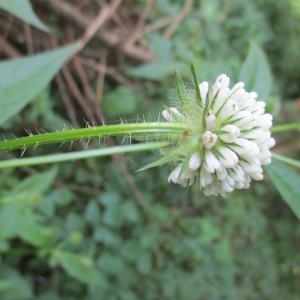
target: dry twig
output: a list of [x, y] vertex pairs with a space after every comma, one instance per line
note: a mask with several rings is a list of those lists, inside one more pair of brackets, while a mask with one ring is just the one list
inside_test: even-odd
[[194, 0], [186, 0], [184, 5], [181, 11], [174, 19], [174, 21], [165, 32], [163, 35], [167, 39], [171, 37], [175, 32], [187, 15], [193, 6]]
[[[99, 31], [95, 33], [96, 37], [103, 42], [109, 47], [114, 47], [118, 46], [121, 51], [127, 56], [136, 60], [147, 62], [153, 59], [153, 54], [147, 50], [137, 46], [133, 45], [126, 46], [122, 45], [122, 40], [118, 35], [113, 32], [106, 30]], [[76, 9], [71, 5], [62, 0], [53, 0], [49, 1], [44, 1], [40, 3], [46, 4], [58, 14], [63, 16], [68, 19], [72, 21], [80, 27], [84, 29], [88, 27], [90, 23], [89, 17], [86, 16]]]

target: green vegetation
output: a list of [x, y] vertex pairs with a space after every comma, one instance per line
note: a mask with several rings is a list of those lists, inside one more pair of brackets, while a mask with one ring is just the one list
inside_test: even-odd
[[[0, 81], [0, 131], [3, 137], [0, 148], [10, 139], [17, 144], [16, 150], [0, 153], [0, 166], [16, 158], [40, 158], [40, 166], [0, 169], [0, 300], [106, 299], [110, 300], [201, 299], [299, 299], [300, 291], [300, 211], [299, 170], [285, 165], [299, 166], [299, 118], [300, 40], [299, 31], [300, 9], [298, 1], [228, 0], [197, 1], [145, 0], [114, 1], [101, 7], [96, 1], [72, 1], [62, 0], [40, 1], [14, 0], [9, 5], [0, 3], [1, 12]], [[92, 132], [94, 127], [106, 124], [156, 122], [161, 110], [176, 99], [174, 76], [177, 69], [187, 84], [191, 84], [190, 63], [194, 64], [198, 80], [213, 81], [221, 72], [229, 75], [233, 82], [242, 80], [266, 102], [268, 111], [274, 115], [276, 142], [275, 152], [295, 159], [284, 158], [283, 163], [276, 160], [266, 169], [264, 181], [255, 183], [248, 190], [236, 191], [226, 198], [204, 196], [197, 185], [188, 189], [167, 183], [170, 168], [163, 166], [135, 172], [158, 159], [158, 151], [133, 153], [138, 150], [148, 150], [137, 141], [145, 137], [140, 132], [137, 140], [131, 141], [137, 150], [126, 148], [130, 138], [114, 137], [102, 127], [104, 139], [90, 139], [89, 132], [82, 141], [67, 140], [68, 130], [78, 135], [86, 127]], [[44, 156], [75, 153], [86, 153], [85, 160], [71, 161], [77, 157], [71, 155], [65, 163], [47, 165]], [[73, 141], [57, 144], [45, 140], [46, 145], [37, 144], [32, 134], [46, 133], [60, 141]], [[97, 33], [93, 32], [93, 22], [99, 10], [106, 22]], [[109, 146], [123, 146], [132, 154], [120, 155], [104, 151]], [[33, 142], [24, 147], [14, 137], [28, 136]], [[99, 148], [99, 153], [115, 155], [97, 158], [89, 151]], [[296, 123], [287, 128], [285, 123]]]

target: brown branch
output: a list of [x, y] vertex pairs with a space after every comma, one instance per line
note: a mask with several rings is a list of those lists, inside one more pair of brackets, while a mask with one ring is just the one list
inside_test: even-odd
[[162, 28], [169, 25], [169, 24], [173, 23], [174, 19], [173, 17], [164, 17], [160, 19], [153, 22], [153, 23], [145, 25], [143, 30], [143, 34], [148, 34], [152, 32]]
[[7, 56], [11, 58], [15, 58], [20, 57], [23, 55], [16, 49], [4, 38], [0, 35], [0, 51], [1, 51]]
[[170, 26], [165, 32], [163, 35], [166, 38], [170, 38], [175, 32], [187, 15], [191, 9], [193, 5], [194, 0], [186, 0], [184, 4], [183, 8], [179, 14], [174, 18], [174, 22]]
[[105, 64], [97, 63], [96, 64], [94, 60], [87, 59], [85, 59], [83, 60], [83, 64], [84, 64], [95, 70], [100, 73], [104, 73], [111, 76], [115, 80], [120, 83], [125, 85], [129, 85], [130, 83], [131, 82], [119, 72], [118, 72], [116, 68], [106, 66]]
[[99, 69], [97, 69], [98, 74], [96, 82], [96, 99], [97, 105], [99, 105], [100, 106], [103, 100], [104, 85], [105, 81], [106, 71], [107, 64], [106, 66], [107, 60], [107, 52], [102, 52], [104, 53], [101, 53], [100, 61], [104, 62], [103, 63], [103, 70]]
[[127, 47], [131, 46], [139, 39], [143, 36], [143, 30], [144, 24], [148, 15], [150, 10], [153, 3], [153, 0], [147, 0], [147, 1], [142, 12], [141, 13], [137, 22], [135, 26], [134, 30], [132, 30], [132, 34], [126, 39], [128, 40], [124, 42], [125, 48], [127, 45]]
[[94, 112], [94, 117], [98, 119], [99, 122], [105, 122], [105, 117], [100, 107], [100, 103], [97, 100], [97, 99], [96, 95], [88, 81], [88, 79], [86, 75], [86, 73], [82, 64], [82, 60], [78, 57], [77, 56], [74, 60], [73, 64], [75, 69], [82, 84], [85, 95], [86, 98], [90, 101], [89, 103], [92, 108], [93, 114]]
[[90, 122], [93, 118], [93, 111], [89, 105], [87, 104], [86, 100], [83, 96], [74, 79], [71, 73], [67, 67], [63, 67], [62, 70], [63, 75], [66, 81], [69, 88], [70, 93], [73, 94], [74, 98], [76, 99], [82, 110], [85, 114]]
[[81, 48], [83, 48], [88, 42], [99, 30], [101, 26], [111, 18], [111, 17], [119, 6], [121, 4], [122, 0], [114, 0], [112, 4], [108, 6], [109, 5], [104, 6], [95, 19], [95, 20], [90, 23], [87, 28], [80, 40], [81, 42]]
[[[109, 47], [114, 47], [119, 46], [120, 50], [126, 55], [131, 58], [144, 62], [149, 61], [153, 59], [153, 54], [148, 50], [135, 46], [122, 46], [122, 41], [120, 37], [113, 32], [105, 30], [95, 32], [95, 36]], [[53, 0], [49, 1], [42, 1], [41, 4], [46, 4], [58, 14], [70, 20], [76, 24], [83, 29], [89, 26], [90, 22], [89, 18], [83, 14], [71, 5], [62, 0]]]
[[200, 36], [208, 35], [210, 32], [216, 28], [219, 28], [227, 20], [229, 12], [230, 12], [230, 6], [231, 0], [224, 0], [223, 2], [222, 13], [220, 16], [220, 18], [215, 22], [213, 26], [209, 26], [201, 28], [197, 34], [192, 37], [187, 41], [187, 45], [192, 45], [194, 44], [196, 40], [198, 40]]
[[84, 93], [84, 96], [93, 103], [95, 102], [94, 100], [95, 96], [87, 75], [82, 63], [82, 59], [80, 56], [76, 56], [73, 60], [73, 65], [82, 84]]
[[33, 40], [31, 28], [29, 24], [25, 23], [23, 24], [24, 30], [26, 43], [27, 53], [28, 54], [32, 55], [34, 53]]
[[79, 127], [79, 125], [74, 108], [72, 104], [72, 102], [66, 90], [66, 89], [62, 76], [59, 74], [58, 74], [55, 79], [56, 82], [61, 95], [63, 100], [64, 106], [65, 106], [68, 117], [71, 122], [72, 125], [77, 128]]

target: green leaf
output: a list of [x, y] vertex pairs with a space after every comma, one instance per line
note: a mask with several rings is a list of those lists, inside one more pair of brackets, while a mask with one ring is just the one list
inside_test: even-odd
[[183, 149], [180, 147], [173, 150], [165, 155], [161, 157], [157, 160], [151, 163], [150, 163], [143, 167], [138, 170], [138, 172], [141, 171], [147, 170], [147, 169], [155, 167], [162, 165], [171, 161], [175, 158], [177, 157], [182, 153]]
[[34, 299], [39, 300], [62, 300], [62, 298], [54, 291], [47, 291], [47, 290], [40, 293], [39, 294], [37, 298]]
[[2, 0], [0, 3], [0, 9], [2, 9], [15, 16], [19, 18], [25, 22], [30, 24], [41, 30], [48, 32], [49, 31], [46, 25], [41, 22], [41, 21], [34, 12], [32, 8], [31, 4], [29, 0]]
[[53, 229], [48, 227], [42, 226], [38, 223], [38, 219], [35, 214], [30, 214], [24, 219], [19, 219], [17, 223], [15, 225], [15, 230], [17, 235], [23, 240], [35, 246], [40, 248], [43, 247], [48, 248], [53, 240]]
[[103, 226], [98, 226], [94, 232], [94, 237], [95, 241], [100, 242], [107, 246], [110, 246], [115, 247], [120, 245], [121, 243], [121, 241], [119, 235], [114, 232], [113, 230]]
[[87, 206], [85, 212], [84, 216], [87, 221], [93, 225], [94, 225], [98, 224], [101, 220], [101, 212], [99, 206], [97, 202], [91, 199]]
[[123, 115], [130, 114], [135, 112], [137, 108], [137, 100], [138, 100], [135, 92], [130, 88], [125, 86], [121, 86], [107, 95], [104, 100], [102, 106], [103, 109], [106, 114], [113, 117], [114, 116], [118, 116]]
[[105, 224], [109, 226], [119, 228], [117, 227], [121, 226], [123, 219], [122, 209], [120, 205], [109, 205], [105, 210], [103, 214], [102, 221]]
[[24, 214], [25, 209], [24, 206], [26, 206], [27, 210], [30, 210], [30, 199], [24, 195], [20, 195], [16, 196], [3, 198], [0, 198], [0, 229], [1, 227], [0, 234], [0, 240], [4, 241], [8, 239], [16, 236], [16, 220], [23, 219], [27, 219], [28, 214]]
[[250, 47], [248, 55], [242, 66], [239, 77], [239, 80], [245, 83], [246, 89], [249, 91], [254, 91], [258, 94], [258, 98], [264, 101], [267, 101], [271, 91], [273, 80], [271, 70], [266, 56], [263, 50], [256, 44], [253, 41], [250, 45]]
[[154, 53], [156, 61], [162, 63], [167, 63], [171, 66], [174, 61], [174, 55], [172, 49], [173, 45], [172, 44], [173, 42], [169, 39], [167, 39], [157, 34], [155, 34], [149, 36], [149, 47]]
[[75, 53], [78, 48], [79, 43], [73, 43], [73, 44], [43, 53], [27, 57], [5, 61], [0, 63], [0, 125], [16, 114], [46, 87], [67, 59]]
[[120, 257], [110, 253], [106, 252], [102, 253], [97, 261], [97, 265], [104, 271], [109, 274], [116, 275], [116, 276], [122, 274], [125, 270], [126, 272], [126, 266], [124, 262]]
[[134, 68], [130, 68], [126, 70], [126, 73], [130, 76], [136, 78], [143, 79], [156, 80], [154, 81], [161, 80], [162, 80], [173, 74], [175, 69], [180, 70], [184, 70], [185, 68], [184, 64], [177, 62], [168, 63], [164, 62], [152, 62]]
[[285, 164], [275, 160], [273, 160], [271, 165], [267, 167], [267, 171], [276, 188], [282, 197], [299, 219], [300, 219], [300, 175], [290, 168]]
[[151, 262], [151, 257], [150, 253], [146, 251], [142, 251], [137, 259], [136, 264], [137, 264], [137, 268], [140, 273], [144, 275], [146, 275], [150, 273], [152, 265]]
[[176, 88], [179, 99], [182, 106], [185, 106], [189, 101], [189, 96], [185, 88], [185, 86], [181, 76], [179, 72], [176, 70], [175, 74], [176, 84]]
[[98, 285], [103, 284], [103, 279], [99, 271], [95, 268], [94, 263], [91, 259], [82, 256], [76, 255], [71, 253], [58, 250], [54, 250], [52, 254], [52, 259], [54, 259], [54, 262], [62, 266], [63, 269], [71, 276], [82, 282], [90, 285], [94, 285], [94, 284]]
[[12, 194], [16, 194], [24, 192], [27, 193], [33, 193], [40, 194], [44, 192], [49, 188], [53, 181], [57, 173], [57, 168], [55, 167], [48, 171], [41, 173], [39, 173], [28, 178], [27, 178], [18, 185], [11, 193]]
[[137, 223], [139, 221], [140, 217], [139, 212], [136, 205], [132, 203], [128, 202], [124, 203], [123, 203], [121, 207], [122, 207], [122, 217], [126, 220], [133, 223]]
[[32, 299], [34, 298], [32, 290], [29, 281], [21, 275], [20, 275], [18, 271], [14, 269], [9, 266], [2, 264], [0, 264], [0, 299], [16, 299], [14, 300], [21, 299]]
[[191, 64], [191, 70], [193, 77], [193, 82], [196, 95], [196, 98], [198, 103], [200, 107], [203, 107], [203, 100], [201, 99], [201, 95], [199, 85], [196, 74], [195, 69], [193, 64]]

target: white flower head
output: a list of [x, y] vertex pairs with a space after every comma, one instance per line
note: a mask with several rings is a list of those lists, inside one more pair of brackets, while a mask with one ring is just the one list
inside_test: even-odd
[[[213, 85], [209, 85], [207, 81], [197, 84], [194, 72], [194, 93], [187, 92], [179, 74], [177, 74], [177, 88], [180, 102], [176, 109], [172, 107], [164, 110], [162, 114], [165, 120], [170, 123], [182, 123], [187, 125], [187, 129], [176, 143], [173, 142], [166, 154], [162, 154], [164, 159], [168, 154], [170, 158], [163, 161], [171, 161], [177, 165], [170, 175], [168, 181], [186, 186], [191, 185], [198, 182], [205, 195], [220, 195], [224, 196], [235, 189], [244, 189], [249, 187], [251, 180], [263, 180], [262, 166], [271, 163], [271, 155], [270, 148], [274, 146], [275, 142], [270, 133], [270, 129], [272, 125], [272, 115], [265, 113], [265, 103], [257, 100], [257, 94], [253, 92], [247, 92], [242, 81], [229, 88], [230, 78], [223, 74], [218, 77]], [[175, 147], [172, 152], [171, 147]]]

